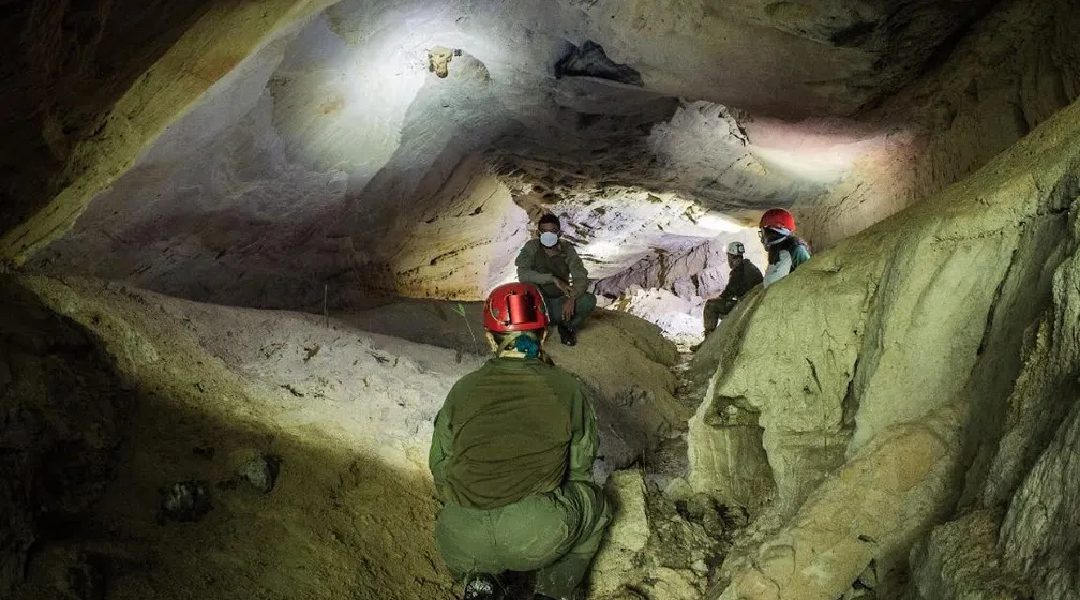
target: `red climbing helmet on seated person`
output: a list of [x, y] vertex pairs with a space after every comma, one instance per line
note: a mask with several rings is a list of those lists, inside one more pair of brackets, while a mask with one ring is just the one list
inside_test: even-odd
[[777, 230], [783, 230], [788, 234], [793, 233], [796, 228], [794, 216], [788, 211], [777, 207], [766, 211], [762, 216], [760, 222], [760, 228], [767, 228]]
[[538, 330], [546, 328], [548, 324], [547, 312], [541, 292], [534, 284], [516, 282], [502, 285], [492, 290], [484, 304], [484, 328], [494, 333], [499, 333]]

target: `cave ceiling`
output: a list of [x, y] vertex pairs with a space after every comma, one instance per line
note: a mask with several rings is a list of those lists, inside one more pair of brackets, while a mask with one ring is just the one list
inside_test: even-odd
[[[0, 3], [5, 42], [2, 188], [7, 233], [0, 247], [6, 260], [48, 271], [90, 273], [201, 299], [273, 306], [276, 293], [311, 297], [327, 281], [421, 295], [468, 297], [508, 272], [507, 254], [527, 235], [526, 219], [548, 209], [575, 219], [574, 240], [617, 245], [638, 239], [633, 251], [587, 252], [607, 274], [630, 265], [652, 249], [679, 250], [731, 229], [715, 215], [743, 223], [764, 206], [811, 202], [839, 181], [896, 126], [865, 117], [884, 99], [919, 75], [992, 1], [967, 2], [836, 0], [822, 2], [562, 0], [558, 2], [420, 1], [269, 2], [261, 16], [212, 2], [140, 3], [122, 1], [74, 3]], [[145, 89], [131, 99], [141, 71], [166, 78], [169, 67], [206, 85], [190, 101], [144, 128], [141, 114], [125, 114], [125, 144], [105, 144], [124, 102], [162, 103], [164, 91]], [[208, 74], [203, 57], [173, 58], [196, 32], [211, 50], [233, 37], [231, 62]], [[655, 228], [662, 232], [634, 237], [631, 230]], [[448, 282], [440, 288], [422, 283], [434, 278]]]

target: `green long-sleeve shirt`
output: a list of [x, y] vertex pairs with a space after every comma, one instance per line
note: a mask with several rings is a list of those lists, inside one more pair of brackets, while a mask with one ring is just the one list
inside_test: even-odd
[[536, 359], [496, 358], [455, 383], [437, 416], [429, 457], [429, 464], [440, 499], [469, 508], [490, 509], [508, 505], [530, 495], [553, 491], [565, 481], [591, 481], [591, 472], [598, 448], [598, 436], [594, 410], [580, 383], [565, 371]]
[[588, 272], [572, 244], [564, 240], [560, 240], [555, 254], [549, 255], [537, 239], [532, 239], [525, 244], [515, 261], [520, 281], [537, 285], [545, 296], [552, 297], [562, 296], [563, 292], [555, 285], [555, 278], [561, 279], [571, 285], [573, 297], [577, 297], [585, 293], [588, 285]]

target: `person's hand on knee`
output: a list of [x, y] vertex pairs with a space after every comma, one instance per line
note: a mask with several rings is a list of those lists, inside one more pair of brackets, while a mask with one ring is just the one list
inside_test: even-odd
[[564, 304], [561, 313], [561, 319], [564, 323], [569, 321], [573, 318], [576, 308], [576, 298], [569, 297]]

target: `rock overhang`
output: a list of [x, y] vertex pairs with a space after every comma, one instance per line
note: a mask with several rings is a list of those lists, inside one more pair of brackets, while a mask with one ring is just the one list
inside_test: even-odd
[[[468, 246], [521, 234], [521, 206], [530, 217], [548, 205], [587, 225], [577, 230], [599, 274], [617, 274], [653, 252], [687, 252], [726, 227], [701, 227], [701, 220], [752, 225], [755, 211], [774, 205], [811, 204], [848, 175], [861, 158], [886, 146], [889, 128], [847, 118], [889, 92], [981, 4], [946, 9], [917, 1], [903, 14], [869, 2], [840, 2], [813, 7], [791, 2], [741, 2], [721, 8], [689, 2], [560, 2], [550, 6], [493, 4], [484, 10], [464, 1], [367, 3], [345, 0], [281, 27], [172, 122], [106, 190], [87, 199], [88, 208], [65, 236], [36, 254], [9, 246], [4, 252], [50, 271], [87, 271], [197, 298], [265, 306], [275, 287], [292, 292], [327, 281], [413, 295], [433, 295], [394, 263], [404, 254], [415, 264], [424, 250], [403, 244], [429, 244], [439, 249], [426, 261], [444, 262], [447, 255], [489, 261]], [[433, 232], [418, 237], [417, 214], [455, 213], [457, 203], [485, 210], [450, 183], [491, 176], [509, 191], [511, 203], [500, 200], [501, 217]], [[591, 203], [621, 195], [623, 224], [596, 217]], [[623, 252], [625, 221], [658, 228]], [[648, 202], [694, 205], [678, 215], [657, 217]], [[481, 294], [490, 277], [452, 288], [454, 296]], [[898, 55], [900, 39], [921, 41]], [[539, 202], [521, 189], [544, 188]], [[35, 236], [33, 219], [18, 239]], [[207, 292], [218, 284], [229, 291]]]

